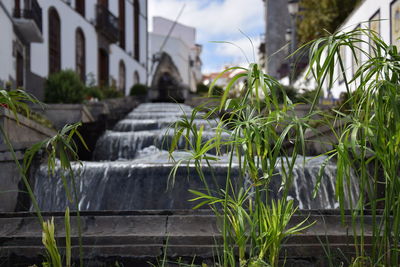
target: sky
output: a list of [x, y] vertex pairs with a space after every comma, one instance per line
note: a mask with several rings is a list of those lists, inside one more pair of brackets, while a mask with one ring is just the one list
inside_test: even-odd
[[[152, 28], [152, 16], [160, 16], [168, 19], [175, 20], [183, 6], [185, 6], [183, 12], [178, 21], [183, 24], [188, 26], [195, 27], [197, 31], [197, 43], [203, 45], [202, 59], [203, 63], [203, 73], [219, 71], [226, 65], [245, 65], [249, 62], [253, 62], [257, 60], [257, 52], [260, 41], [260, 36], [265, 32], [263, 0], [148, 0], [150, 31]], [[231, 42], [240, 47], [246, 56], [244, 56], [240, 49], [231, 44], [223, 43], [211, 43], [214, 41]], [[250, 37], [253, 43], [254, 49], [252, 45], [246, 36]]]

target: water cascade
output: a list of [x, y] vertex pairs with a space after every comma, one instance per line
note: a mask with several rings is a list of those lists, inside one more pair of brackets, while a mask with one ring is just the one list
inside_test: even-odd
[[[174, 132], [168, 127], [185, 114], [190, 115], [192, 109], [188, 106], [169, 103], [149, 103], [141, 105], [135, 109], [116, 125], [112, 131], [108, 131], [98, 140], [94, 154], [94, 162], [74, 163], [74, 171], [76, 176], [80, 201], [79, 206], [81, 210], [128, 210], [157, 209], [191, 209], [194, 203], [187, 201], [193, 197], [187, 190], [191, 189], [201, 190], [205, 187], [200, 180], [192, 163], [184, 164], [178, 169], [174, 182], [169, 176], [173, 165], [166, 150]], [[302, 157], [295, 165], [293, 187], [289, 194], [298, 204], [300, 209], [330, 209], [339, 207], [334, 197], [336, 165], [332, 163], [328, 163], [322, 178], [320, 188], [316, 198], [312, 198], [312, 192], [316, 183], [320, 166], [325, 158], [312, 159], [307, 157], [304, 165]], [[37, 171], [35, 177], [35, 193], [38, 198], [39, 205], [43, 211], [63, 211], [68, 203], [62, 181], [57, 177], [49, 177], [45, 163]], [[222, 158], [218, 163], [213, 163], [212, 169], [205, 168], [205, 173], [211, 190], [216, 191], [224, 185], [227, 173], [227, 159]], [[199, 126], [204, 124], [205, 134], [205, 139], [213, 137], [212, 128], [216, 126], [217, 121], [206, 121], [199, 115], [194, 122]], [[271, 184], [273, 194], [279, 195], [280, 179], [278, 176]], [[184, 159], [189, 156], [187, 151], [174, 153], [174, 159]], [[239, 177], [238, 168], [234, 166], [232, 177]], [[183, 141], [177, 146], [183, 148]], [[213, 171], [215, 179], [211, 179]], [[353, 189], [355, 197], [358, 193]], [[246, 183], [245, 180], [237, 183]]]

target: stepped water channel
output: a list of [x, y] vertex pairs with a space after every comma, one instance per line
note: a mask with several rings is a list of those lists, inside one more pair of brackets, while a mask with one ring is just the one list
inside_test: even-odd
[[[80, 210], [94, 211], [111, 210], [163, 210], [190, 209], [195, 205], [188, 201], [194, 196], [187, 190], [192, 189], [200, 190], [205, 189], [197, 174], [193, 164], [184, 164], [178, 170], [173, 186], [168, 178], [174, 164], [169, 157], [167, 150], [173, 133], [169, 126], [186, 114], [190, 114], [192, 109], [188, 106], [169, 103], [146, 103], [139, 106], [130, 113], [114, 127], [113, 131], [106, 131], [98, 141], [94, 153], [94, 161], [74, 164], [74, 171], [76, 176]], [[304, 166], [302, 157], [294, 169], [294, 178], [293, 186], [289, 196], [297, 201], [300, 209], [333, 209], [338, 207], [334, 197], [336, 165], [332, 163], [328, 163], [321, 181], [321, 187], [316, 198], [312, 198], [312, 192], [317, 181], [317, 175], [324, 158], [315, 159], [307, 158]], [[43, 163], [35, 173], [35, 191], [40, 207], [43, 211], [64, 211], [69, 202], [66, 196], [63, 184], [57, 173], [54, 178], [49, 176], [47, 166]], [[212, 164], [215, 175], [215, 183], [211, 178], [211, 170], [205, 167], [205, 174], [210, 186], [211, 190], [216, 191], [224, 186], [227, 172], [227, 160], [222, 160]], [[205, 140], [213, 136], [213, 129], [216, 125], [217, 121], [206, 121], [199, 115], [195, 122], [205, 127]], [[277, 178], [272, 187], [273, 194], [277, 195], [281, 182]], [[181, 151], [174, 154], [175, 159], [183, 159], [188, 156], [188, 152]], [[234, 168], [233, 177], [238, 176], [238, 169]], [[183, 141], [177, 146], [183, 149]]]

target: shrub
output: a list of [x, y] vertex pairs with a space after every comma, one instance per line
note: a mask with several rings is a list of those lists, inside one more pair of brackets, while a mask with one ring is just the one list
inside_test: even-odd
[[312, 103], [315, 98], [315, 97], [317, 93], [319, 94], [318, 98], [324, 97], [323, 96], [323, 92], [324, 91], [315, 89], [313, 90], [305, 91], [299, 96], [299, 100], [302, 102], [308, 103]]
[[286, 96], [293, 102], [297, 102], [298, 98], [298, 93], [296, 89], [292, 86], [286, 86], [280, 85], [275, 87], [275, 93], [279, 104], [285, 103], [284, 102], [284, 96], [283, 92], [285, 92]]
[[147, 86], [143, 84], [138, 83], [138, 84], [133, 85], [130, 90], [130, 96], [142, 96], [147, 94], [148, 90], [148, 86]]
[[212, 96], [222, 96], [224, 92], [224, 91], [223, 87], [216, 85], [212, 88], [211, 95]]
[[118, 90], [114, 87], [106, 87], [102, 89], [103, 95], [105, 99], [114, 98], [119, 98], [124, 96], [124, 94], [123, 92]]
[[45, 102], [50, 103], [81, 103], [84, 99], [84, 94], [85, 86], [81, 81], [76, 73], [72, 70], [64, 70], [57, 73], [51, 74], [48, 78], [45, 84]]
[[209, 89], [210, 88], [202, 83], [198, 83], [196, 87], [197, 89], [197, 93], [200, 94], [204, 93], [208, 93]]
[[90, 100], [90, 99], [95, 98], [99, 100], [102, 100], [104, 97], [103, 91], [99, 88], [95, 86], [89, 86], [91, 87], [86, 87], [84, 93], [85, 99]]

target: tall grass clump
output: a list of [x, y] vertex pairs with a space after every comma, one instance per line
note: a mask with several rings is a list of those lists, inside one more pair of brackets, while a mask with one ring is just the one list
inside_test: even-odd
[[[46, 249], [48, 256], [48, 261], [46, 266], [61, 266], [58, 259], [61, 257], [54, 240], [54, 225], [52, 221], [44, 221], [41, 211], [28, 179], [27, 173], [35, 156], [41, 151], [43, 151], [48, 165], [49, 173], [54, 174], [57, 168], [59, 168], [65, 189], [69, 200], [75, 204], [75, 208], [77, 212], [80, 266], [83, 266], [82, 234], [78, 201], [79, 203], [74, 174], [72, 167], [72, 162], [79, 161], [77, 150], [78, 146], [74, 139], [80, 140], [86, 149], [87, 147], [78, 130], [80, 123], [70, 125], [66, 125], [55, 135], [37, 143], [25, 151], [23, 163], [21, 163], [17, 157], [12, 144], [2, 125], [0, 125], [0, 137], [2, 137], [10, 152], [19, 172], [22, 181], [31, 199], [33, 208], [36, 213], [43, 230], [43, 243]], [[25, 115], [29, 117], [30, 113], [29, 103], [36, 103], [41, 104], [37, 99], [22, 90], [7, 91], [0, 89], [0, 108], [6, 108], [13, 114], [17, 122], [19, 121], [19, 111], [23, 111]], [[69, 227], [70, 223], [68, 206], [65, 217], [66, 229], [66, 262], [67, 266], [71, 266], [70, 235]], [[73, 195], [71, 195], [68, 183], [67, 178], [71, 179]]]
[[[331, 87], [336, 78], [338, 68], [342, 75], [349, 99], [345, 102], [347, 113], [336, 112], [336, 119], [344, 123], [342, 131], [338, 133], [338, 142], [332, 155], [337, 158], [337, 178], [336, 191], [342, 213], [344, 215], [344, 196], [351, 183], [358, 183], [361, 194], [350, 206], [352, 218], [352, 228], [356, 253], [351, 266], [399, 266], [400, 212], [400, 181], [399, 177], [400, 163], [400, 57], [396, 47], [385, 43], [375, 32], [363, 28], [345, 33], [338, 33], [311, 43], [310, 70], [318, 83], [318, 91], [325, 87]], [[349, 78], [340, 49], [348, 49], [357, 64], [358, 68], [354, 75]], [[368, 235], [372, 235], [372, 247], [369, 247], [366, 241]], [[350, 179], [350, 172], [354, 173], [355, 179]]]
[[[263, 73], [259, 64], [250, 64], [248, 68], [236, 67], [228, 69], [219, 75], [209, 88], [210, 94], [219, 78], [226, 72], [234, 69], [242, 71], [233, 77], [220, 96], [217, 106], [203, 105], [194, 109], [192, 114], [178, 122], [175, 127], [175, 136], [170, 151], [172, 156], [179, 139], [184, 138], [187, 144], [187, 149], [191, 156], [189, 160], [195, 167], [198, 175], [204, 184], [205, 192], [192, 190], [196, 204], [195, 209], [205, 205], [210, 207], [220, 220], [223, 240], [219, 261], [222, 266], [278, 266], [279, 256], [282, 244], [287, 237], [296, 234], [310, 226], [306, 220], [289, 227], [290, 220], [297, 208], [294, 202], [287, 197], [294, 178], [293, 172], [297, 159], [304, 154], [306, 142], [304, 135], [305, 131], [311, 128], [310, 123], [317, 112], [313, 112], [303, 117], [298, 117], [294, 111], [295, 106], [287, 96], [281, 85], [272, 77]], [[220, 159], [222, 151], [228, 159], [225, 187], [212, 191], [204, 172], [206, 168], [210, 169], [213, 177], [213, 163]], [[203, 139], [203, 128], [193, 123], [195, 117], [202, 113], [207, 118], [221, 117], [215, 130], [215, 136], [208, 140]], [[248, 79], [241, 98], [229, 98], [229, 93], [235, 82], [242, 78]], [[279, 179], [280, 188], [278, 199], [273, 199], [270, 193], [270, 184], [275, 179]], [[171, 173], [173, 178], [177, 168], [185, 162], [180, 159]], [[281, 175], [277, 175], [278, 166], [281, 166]], [[283, 95], [283, 103], [277, 98]], [[249, 185], [245, 186], [245, 180]]]

